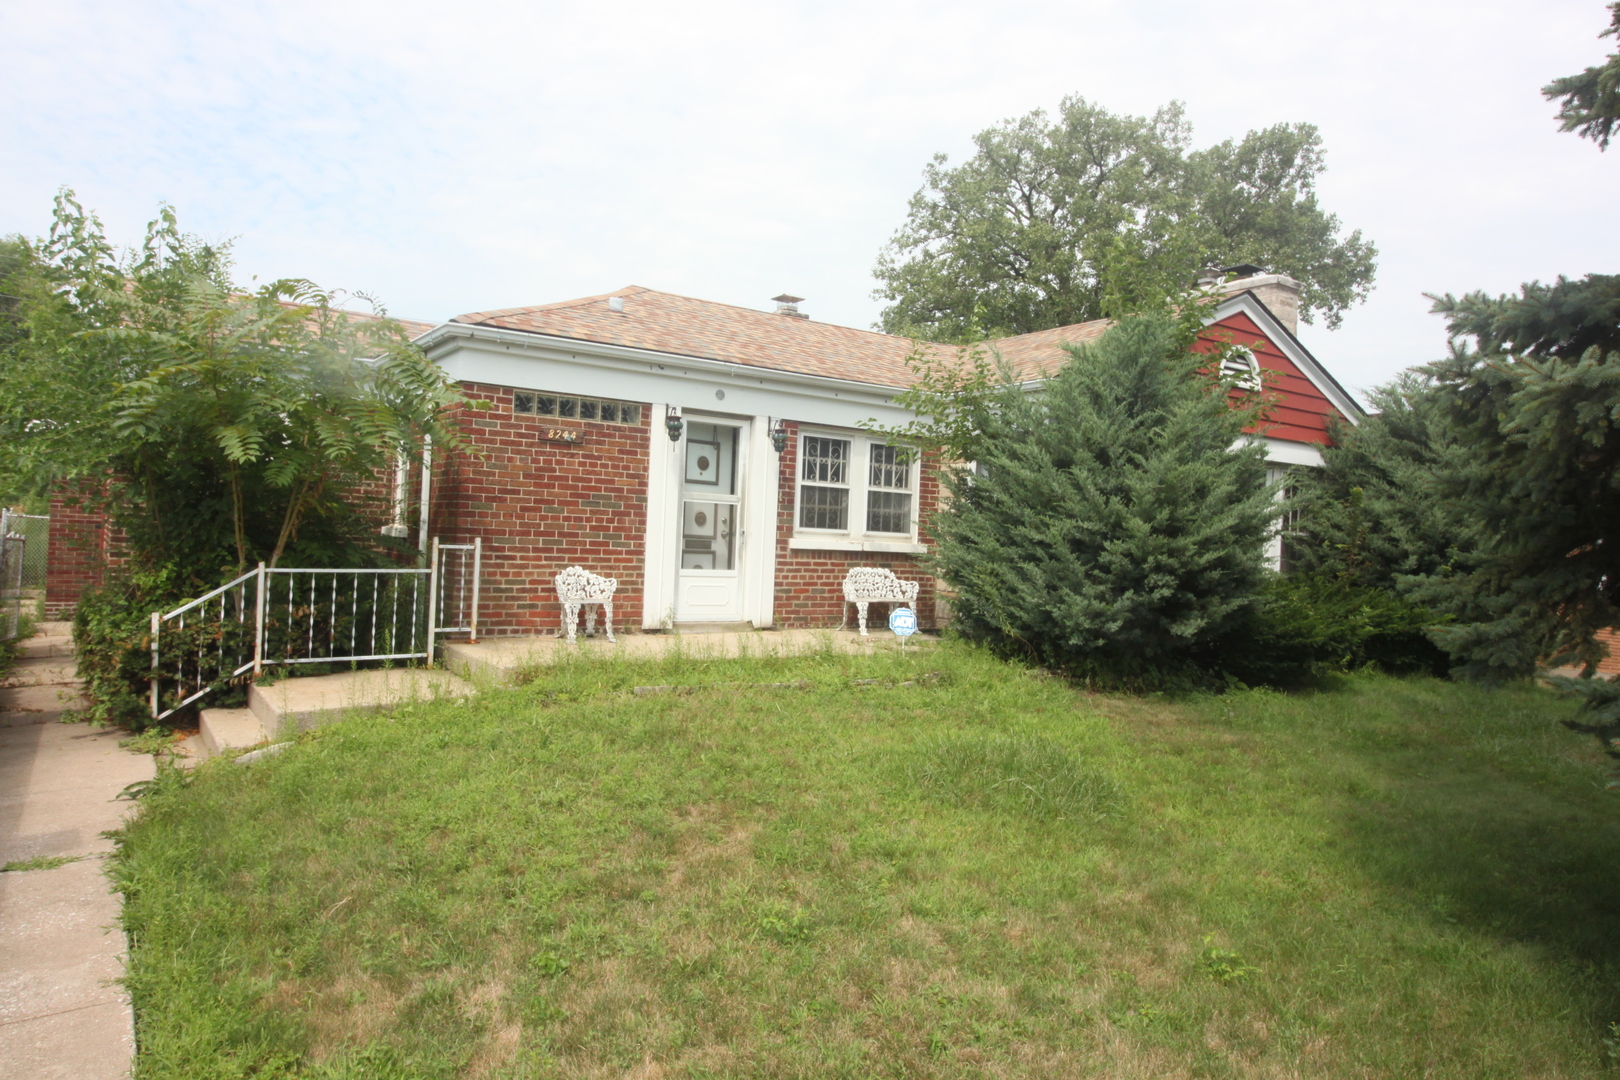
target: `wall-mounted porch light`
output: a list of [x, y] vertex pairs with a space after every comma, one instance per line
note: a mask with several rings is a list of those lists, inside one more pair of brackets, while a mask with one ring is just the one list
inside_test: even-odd
[[783, 421], [779, 418], [772, 420], [772, 425], [769, 430], [769, 437], [772, 445], [778, 454], [783, 453], [787, 444], [788, 434]]
[[673, 406], [667, 407], [665, 424], [670, 440], [677, 443], [681, 440], [683, 432], [683, 423], [679, 409]]

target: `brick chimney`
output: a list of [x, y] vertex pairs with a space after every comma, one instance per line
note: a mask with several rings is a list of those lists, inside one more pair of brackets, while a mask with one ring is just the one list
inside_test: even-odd
[[1250, 264], [1241, 264], [1213, 272], [1200, 280], [1200, 284], [1212, 284], [1228, 297], [1247, 291], [1252, 292], [1290, 333], [1297, 334], [1301, 283], [1284, 274], [1266, 273], [1261, 267]]

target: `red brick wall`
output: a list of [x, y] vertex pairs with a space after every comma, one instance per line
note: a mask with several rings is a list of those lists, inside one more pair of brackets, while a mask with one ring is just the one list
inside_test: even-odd
[[[640, 626], [643, 599], [649, 441], [653, 419], [650, 407], [643, 402], [639, 426], [513, 414], [511, 387], [463, 383], [470, 396], [488, 402], [488, 409], [466, 411], [462, 427], [476, 450], [436, 462], [429, 531], [450, 543], [483, 537], [483, 574], [480, 598], [480, 637], [553, 632], [558, 630], [558, 612], [553, 577], [570, 564], [619, 580], [615, 600], [615, 629]], [[544, 441], [542, 435], [553, 428], [574, 433], [584, 441], [575, 445]]]
[[[778, 629], [837, 627], [844, 617], [842, 582], [850, 567], [872, 566], [890, 569], [901, 579], [918, 581], [921, 585], [916, 610], [923, 627], [938, 626], [937, 581], [921, 569], [918, 556], [907, 554], [802, 550], [790, 550], [788, 543], [793, 534], [796, 502], [798, 423], [787, 422], [788, 442], [780, 457], [774, 617]], [[919, 480], [918, 507], [925, 531], [927, 521], [939, 504], [938, 470], [933, 462], [925, 459]], [[869, 626], [886, 626], [888, 605], [872, 603], [868, 612]], [[847, 607], [849, 624], [855, 626], [855, 607]]]
[[94, 504], [93, 491], [79, 488], [53, 490], [49, 512], [51, 520], [47, 554], [45, 615], [47, 619], [71, 618], [75, 606], [86, 589], [100, 583], [106, 566], [123, 560], [124, 549], [121, 533], [109, 526], [105, 516]]

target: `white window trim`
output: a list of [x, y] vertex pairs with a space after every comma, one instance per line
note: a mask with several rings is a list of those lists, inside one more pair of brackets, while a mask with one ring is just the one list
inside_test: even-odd
[[[865, 529], [870, 478], [870, 445], [884, 442], [866, 432], [801, 426], [798, 432], [793, 482], [792, 531], [788, 546], [792, 550], [819, 550], [917, 554], [926, 552], [928, 547], [918, 542], [918, 514], [920, 507], [921, 456], [914, 455], [909, 475], [909, 492], [912, 498], [909, 533], [867, 533]], [[851, 452], [846, 488], [849, 492], [848, 510], [850, 527], [844, 530], [811, 529], [800, 526], [800, 494], [805, 484], [817, 485], [802, 478], [805, 439], [817, 437], [849, 441]], [[901, 490], [881, 488], [876, 490]]]

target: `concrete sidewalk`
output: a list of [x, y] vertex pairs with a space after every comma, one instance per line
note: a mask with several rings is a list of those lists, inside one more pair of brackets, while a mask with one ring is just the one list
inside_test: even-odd
[[102, 870], [113, 844], [100, 833], [119, 827], [133, 803], [114, 799], [128, 784], [154, 776], [154, 759], [118, 748], [121, 732], [97, 730], [88, 725], [39, 722], [75, 689], [55, 670], [41, 679], [52, 696], [19, 709], [5, 707], [19, 702], [0, 701], [0, 865], [58, 856], [77, 859], [57, 868], [0, 872], [0, 1076], [12, 1080], [111, 1080], [129, 1076], [134, 1049], [132, 1014], [127, 996], [114, 982], [123, 975], [124, 936], [117, 927], [119, 900]]

